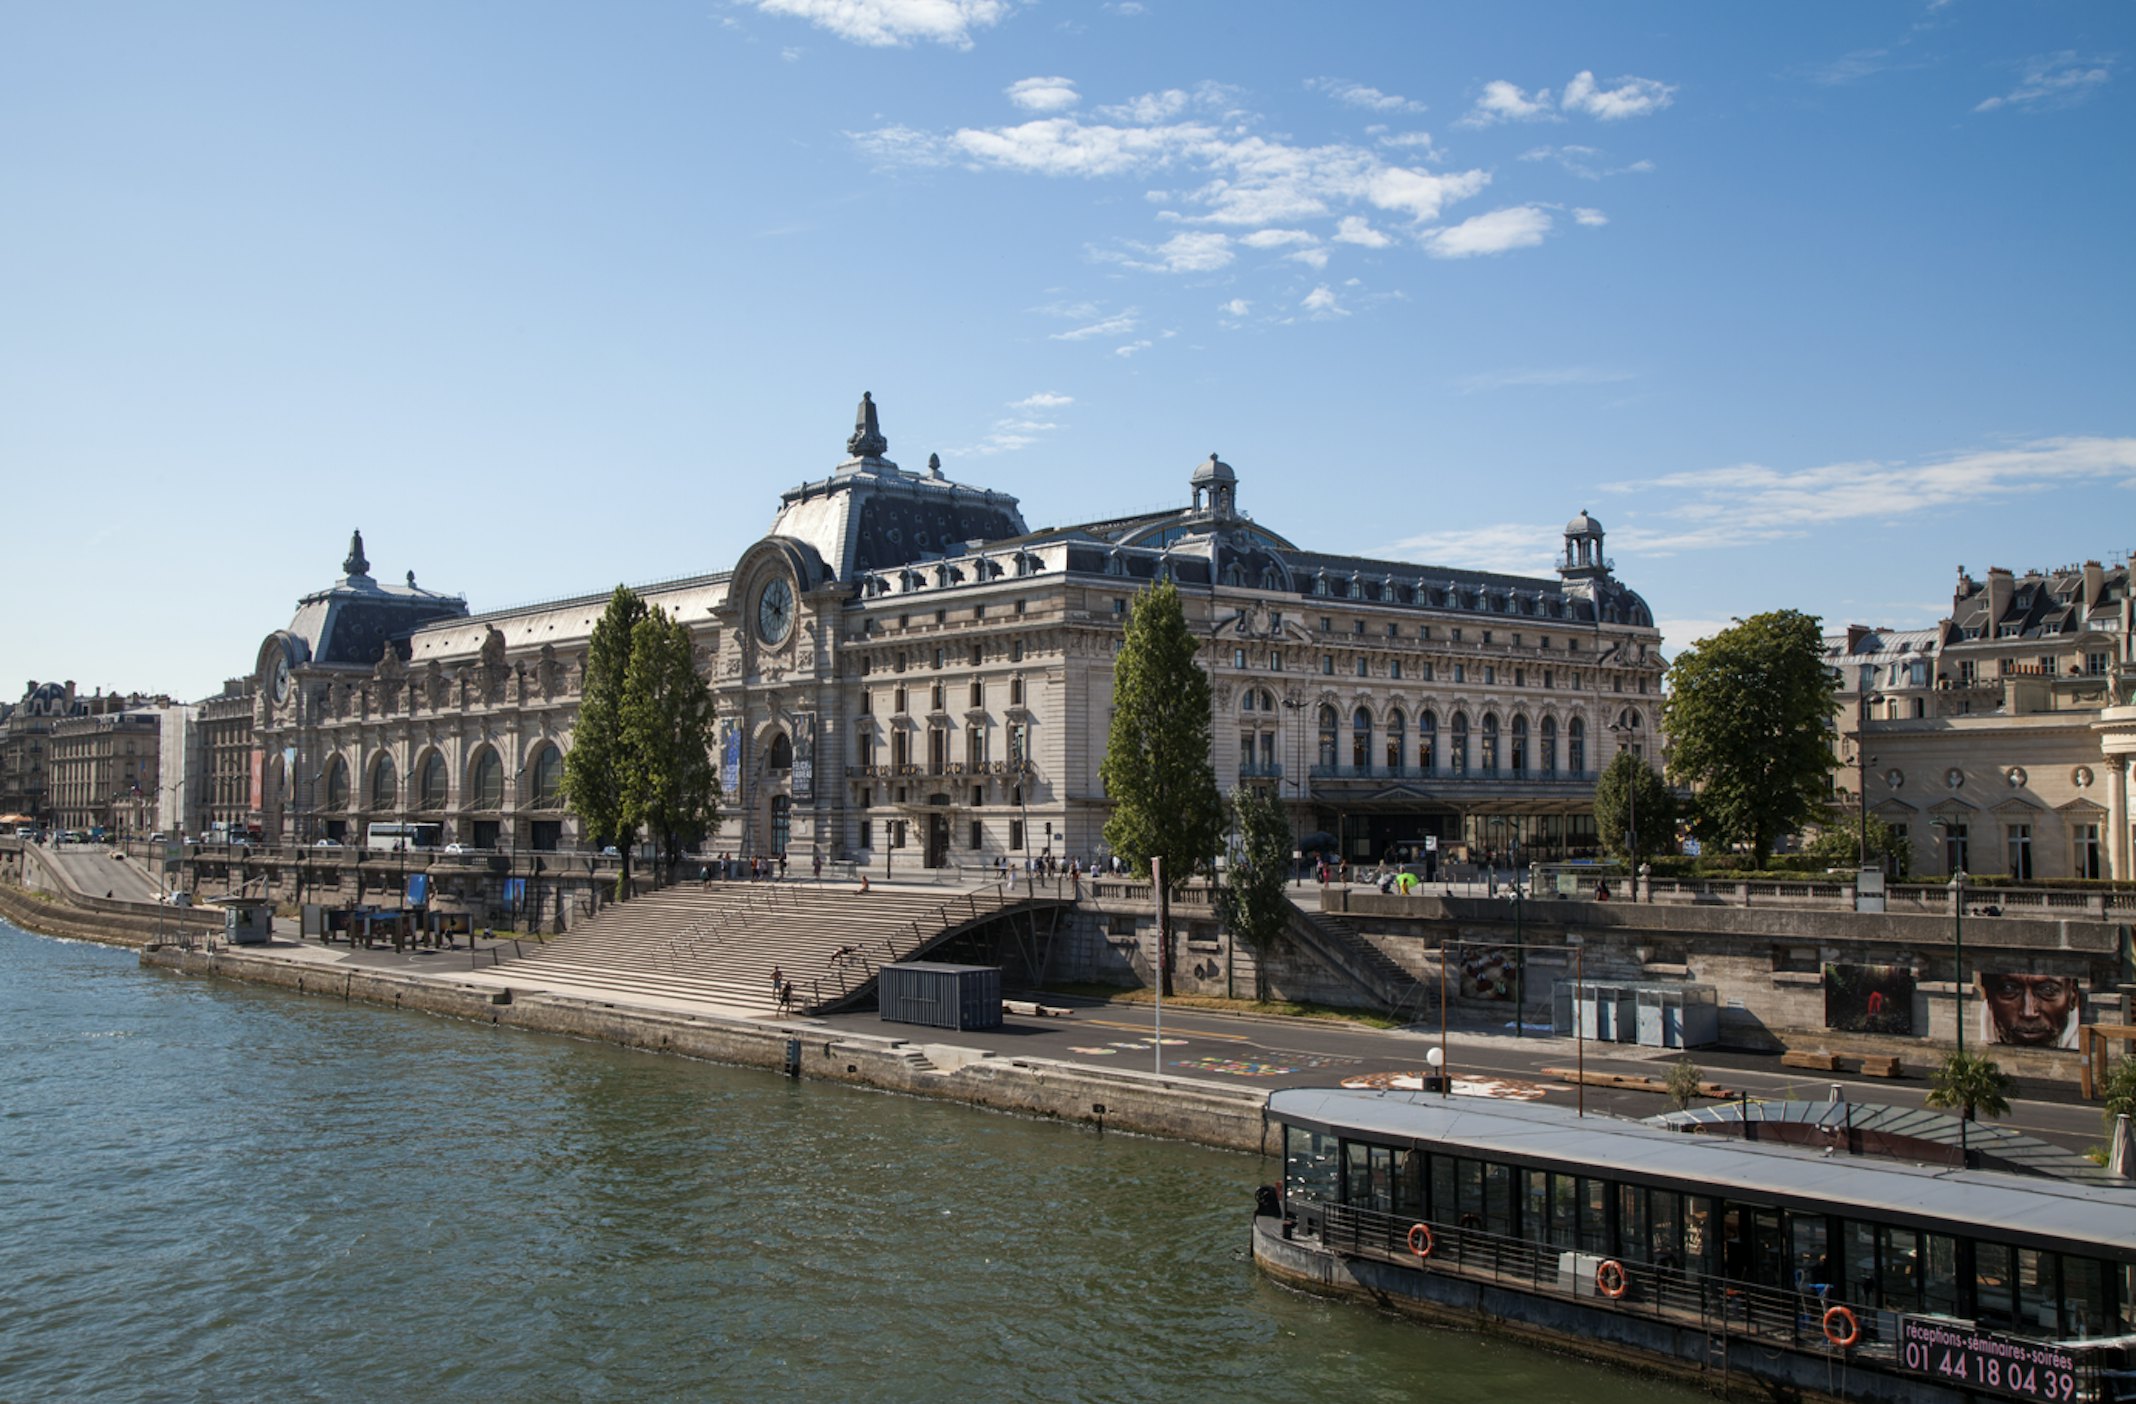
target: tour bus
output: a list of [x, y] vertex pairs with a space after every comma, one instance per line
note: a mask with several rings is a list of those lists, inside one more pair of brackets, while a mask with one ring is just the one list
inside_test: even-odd
[[434, 822], [422, 823], [380, 822], [368, 826], [365, 848], [374, 851], [386, 851], [429, 850], [438, 847], [442, 831], [442, 825]]

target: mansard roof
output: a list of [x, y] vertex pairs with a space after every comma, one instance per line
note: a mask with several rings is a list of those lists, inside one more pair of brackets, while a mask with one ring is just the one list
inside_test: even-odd
[[343, 575], [332, 587], [302, 597], [286, 632], [301, 643], [305, 662], [332, 666], [369, 667], [377, 663], [389, 642], [405, 654], [407, 638], [426, 622], [467, 614], [466, 599], [417, 587], [412, 570], [403, 584], [384, 584], [370, 577], [359, 534], [353, 536]]

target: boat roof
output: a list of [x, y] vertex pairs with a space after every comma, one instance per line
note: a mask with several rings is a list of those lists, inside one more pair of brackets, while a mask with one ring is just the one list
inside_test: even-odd
[[2136, 1261], [2136, 1185], [2123, 1187], [1815, 1153], [1792, 1147], [1692, 1135], [1610, 1116], [1579, 1116], [1573, 1109], [1539, 1104], [1415, 1092], [1296, 1087], [1272, 1092], [1267, 1112], [1282, 1122], [1386, 1144], [1440, 1146], [1543, 1168], [1603, 1174], [1617, 1181], [1682, 1189], [1946, 1232], [1958, 1225], [1992, 1239], [2057, 1251], [2090, 1251], [2122, 1261]]

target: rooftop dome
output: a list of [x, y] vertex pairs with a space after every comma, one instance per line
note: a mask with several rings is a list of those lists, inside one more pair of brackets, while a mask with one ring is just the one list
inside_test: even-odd
[[1583, 509], [1577, 516], [1569, 521], [1564, 529], [1567, 536], [1598, 535], [1603, 533], [1602, 524], [1591, 516]]
[[1216, 482], [1236, 482], [1235, 473], [1231, 467], [1220, 460], [1216, 453], [1212, 452], [1207, 460], [1198, 465], [1190, 482], [1197, 484]]

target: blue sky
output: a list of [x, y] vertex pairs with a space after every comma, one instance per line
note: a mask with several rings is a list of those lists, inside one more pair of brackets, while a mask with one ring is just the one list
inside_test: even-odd
[[836, 463], [861, 390], [875, 392], [894, 459], [1015, 493], [1034, 527], [1185, 501], [1189, 472], [1213, 450], [1239, 471], [1241, 506], [1304, 545], [1444, 564], [1547, 572], [1565, 519], [1589, 508], [1675, 647], [1760, 609], [1911, 627], [1944, 612], [1956, 568], [2052, 566], [2136, 547], [2136, 412], [2131, 403], [2134, 7], [2125, 4], [1495, 5], [809, 0], [677, 4], [39, 5], [13, 0], [0, 6], [0, 491], [7, 508], [8, 603], [0, 607], [0, 695], [32, 677], [199, 696], [243, 670], [301, 593], [330, 582], [358, 525], [377, 575], [466, 594], [477, 609], [724, 567], [768, 526], [780, 490]]

